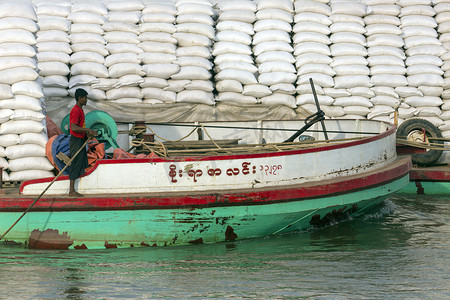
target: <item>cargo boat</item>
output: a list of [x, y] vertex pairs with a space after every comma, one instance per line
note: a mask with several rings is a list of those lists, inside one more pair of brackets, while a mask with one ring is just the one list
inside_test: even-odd
[[[409, 184], [410, 156], [396, 156], [396, 126], [387, 123], [368, 120], [326, 120], [312, 124], [302, 120], [284, 121], [260, 121], [151, 124], [151, 130], [168, 139], [175, 140], [185, 137], [183, 141], [169, 142], [157, 141], [152, 145], [160, 147], [155, 152], [164, 154], [157, 157], [138, 159], [103, 159], [96, 162], [94, 167], [76, 182], [76, 189], [84, 196], [76, 198], [68, 196], [69, 181], [67, 176], [24, 181], [18, 189], [2, 189], [0, 204], [0, 227], [3, 232], [19, 218], [46, 188], [45, 193], [23, 217], [3, 238], [3, 243], [43, 249], [95, 249], [149, 246], [164, 246], [222, 242], [268, 236], [322, 225], [345, 216], [363, 213]], [[293, 130], [307, 126], [308, 130], [299, 135], [300, 131], [292, 135]]]

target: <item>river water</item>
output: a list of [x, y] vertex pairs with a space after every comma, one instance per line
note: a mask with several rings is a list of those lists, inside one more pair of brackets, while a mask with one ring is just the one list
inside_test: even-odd
[[153, 299], [157, 298], [200, 299], [210, 298], [219, 299], [450, 299], [450, 197], [410, 196], [395, 195], [367, 214], [322, 228], [264, 238], [228, 243], [171, 247], [65, 251], [31, 250], [4, 246], [0, 246], [0, 299]]

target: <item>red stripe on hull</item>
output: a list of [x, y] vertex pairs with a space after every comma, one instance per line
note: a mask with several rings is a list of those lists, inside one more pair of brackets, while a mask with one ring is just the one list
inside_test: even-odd
[[[34, 211], [61, 211], [106, 210], [157, 209], [192, 206], [198, 207], [207, 206], [218, 206], [264, 204], [324, 197], [352, 192], [383, 185], [407, 174], [411, 168], [411, 161], [409, 157], [403, 157], [385, 168], [361, 174], [324, 181], [276, 188], [267, 188], [255, 190], [242, 190], [231, 193], [220, 191], [199, 192], [192, 196], [179, 193], [153, 194], [144, 194], [124, 196], [116, 196], [112, 195], [106, 196], [98, 195], [76, 199], [65, 196], [54, 196], [40, 199], [32, 209]], [[30, 197], [12, 198], [4, 198], [0, 202], [0, 211], [24, 211], [35, 199]]]
[[446, 182], [450, 182], [450, 171], [448, 167], [446, 167], [445, 170], [427, 169], [412, 169], [410, 173], [410, 181], [427, 181]]

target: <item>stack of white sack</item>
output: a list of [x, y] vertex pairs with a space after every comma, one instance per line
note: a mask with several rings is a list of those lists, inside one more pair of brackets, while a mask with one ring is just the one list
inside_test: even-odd
[[370, 111], [369, 108], [373, 106], [369, 99], [370, 95], [369, 92], [372, 85], [370, 81], [368, 63], [366, 58], [367, 54], [364, 22], [363, 17], [370, 13], [368, 7], [363, 3], [359, 1], [343, 1], [331, 0], [330, 5], [332, 14], [331, 19], [333, 23], [330, 26], [331, 32], [330, 39], [332, 43], [330, 49], [333, 60], [332, 66], [335, 73], [334, 82], [335, 93], [339, 93], [340, 95], [335, 95], [335, 100], [332, 106], [343, 107], [345, 115], [341, 118], [365, 118]]
[[56, 4], [47, 4], [43, 3], [37, 4], [36, 12], [38, 19], [38, 24], [40, 28], [37, 34], [37, 47], [38, 51], [37, 56], [39, 73], [44, 95], [47, 99], [55, 98], [56, 99], [68, 96], [68, 90], [69, 84], [67, 76], [70, 72], [68, 65], [70, 61], [71, 47], [70, 49], [68, 34], [70, 26], [70, 22], [66, 19], [70, 11], [71, 2], [67, 1]]
[[292, 43], [291, 36], [294, 8], [291, 0], [281, 0], [277, 1], [267, 0], [261, 0], [257, 2], [256, 23], [254, 24], [253, 51], [257, 65], [259, 74], [258, 79], [259, 84], [244, 86], [243, 95], [253, 96], [257, 98], [262, 105], [284, 105], [296, 109], [295, 88], [294, 84], [297, 78], [296, 71], [294, 64], [295, 60], [293, 56], [294, 49], [291, 45]]
[[407, 77], [409, 87], [416, 87], [424, 96], [415, 96], [405, 97], [405, 103], [413, 107], [417, 108], [416, 116], [425, 119], [429, 121], [439, 128], [444, 122], [439, 117], [442, 113], [440, 106], [444, 103], [441, 99], [444, 81], [442, 76], [444, 72], [440, 68], [443, 63], [440, 56], [446, 52], [438, 38], [436, 30], [437, 24], [434, 18], [435, 12], [431, 4], [431, 0], [400, 0], [397, 4], [401, 6], [400, 16], [402, 33], [405, 43], [404, 47], [406, 55]]
[[125, 103], [142, 103], [142, 94], [139, 86], [143, 81], [143, 77], [145, 74], [141, 65], [141, 61], [138, 56], [144, 52], [138, 45], [141, 41], [138, 37], [137, 27], [142, 15], [142, 11], [145, 6], [140, 0], [131, 0], [129, 1], [121, 0], [105, 2], [108, 9], [108, 13], [107, 22], [102, 26], [105, 31], [106, 48], [110, 54], [105, 59], [105, 66], [108, 68], [109, 80], [116, 83], [106, 93], [106, 100], [110, 102]]
[[340, 96], [340, 94], [333, 94], [334, 90], [334, 82], [333, 78], [335, 72], [330, 65], [333, 61], [329, 46], [332, 42], [329, 38], [331, 31], [329, 26], [333, 23], [330, 18], [331, 13], [331, 9], [328, 4], [328, 0], [298, 0], [294, 2], [295, 12], [293, 31], [293, 37], [295, 61], [298, 76], [296, 89], [297, 93], [296, 104], [308, 112], [313, 113], [317, 110], [315, 104], [309, 80], [311, 77], [313, 80], [318, 99], [322, 109], [328, 117], [340, 117], [344, 115], [342, 107], [331, 107], [334, 100], [333, 96]]
[[[395, 110], [400, 104], [400, 99], [399, 94], [405, 95], [416, 92], [407, 86], [405, 62], [405, 55], [403, 49], [404, 42], [401, 36], [400, 21], [399, 17], [400, 11], [400, 6], [396, 5], [397, 0], [372, 0], [365, 3], [370, 4], [372, 13], [364, 18], [366, 25], [366, 32], [368, 51], [368, 59], [371, 77], [371, 81], [374, 85], [371, 89], [370, 101], [374, 106], [371, 108], [367, 118], [389, 122], [393, 121], [393, 115]], [[399, 113], [403, 116], [406, 114], [413, 114], [415, 110], [411, 110], [408, 105], [402, 103]]]
[[172, 91], [167, 91], [163, 89], [169, 86], [168, 81], [171, 76], [179, 71], [179, 66], [173, 63], [176, 59], [176, 41], [172, 36], [176, 31], [175, 23], [176, 15], [176, 8], [174, 3], [148, 3], [142, 12], [141, 23], [139, 27], [140, 34], [139, 39], [142, 41], [137, 45], [144, 51], [137, 57], [141, 60], [145, 74], [143, 78], [144, 80], [140, 85], [144, 103], [150, 104], [173, 103], [176, 101], [176, 93]]
[[0, 6], [0, 119], [0, 164], [4, 169], [9, 169], [10, 173], [3, 172], [3, 181], [21, 181], [54, 176], [51, 171], [53, 167], [45, 156], [45, 146], [48, 139], [44, 131], [45, 117], [40, 99], [43, 98], [42, 87], [37, 81], [38, 77], [35, 45], [37, 40], [34, 33], [38, 30], [36, 24], [37, 18], [34, 7], [31, 3], [23, 2], [2, 2]]
[[213, 17], [215, 13], [210, 0], [177, 0], [175, 5], [177, 9], [176, 25], [177, 31], [172, 36], [178, 44], [177, 53], [177, 60], [173, 62], [179, 66], [179, 71], [172, 75], [165, 90], [172, 91], [177, 93], [176, 102], [187, 103], [200, 103], [210, 105], [214, 105], [214, 100], [213, 93], [214, 87], [211, 80], [212, 75], [211, 72], [213, 65], [210, 59], [211, 47], [215, 34]]
[[106, 21], [106, 17], [108, 11], [105, 5], [99, 2], [75, 2], [71, 8], [71, 12], [68, 17], [71, 22], [70, 33], [69, 38], [73, 52], [71, 56], [70, 65], [69, 94], [73, 98], [77, 88], [82, 88], [87, 91], [91, 100], [101, 101], [106, 99], [105, 91], [98, 88], [94, 88], [92, 85], [104, 79], [108, 78], [108, 70], [104, 64], [108, 52], [105, 46], [106, 42], [103, 36], [104, 32], [102, 28]]
[[440, 117], [445, 123], [438, 127], [441, 131], [444, 137], [449, 138], [450, 136], [450, 51], [450, 1], [436, 0], [432, 2], [436, 3], [435, 4], [434, 9], [436, 13], [435, 18], [438, 26], [437, 30], [439, 34], [439, 39], [446, 51], [440, 57], [442, 64], [441, 68], [444, 73], [444, 78], [443, 91], [441, 97], [444, 103], [441, 108], [443, 112]]
[[215, 42], [212, 53], [214, 57], [216, 89], [218, 93], [216, 100], [220, 102], [231, 102], [241, 104], [254, 104], [258, 103], [257, 97], [243, 94], [246, 85], [254, 86], [258, 83], [256, 76], [257, 70], [252, 55], [253, 53], [251, 48], [252, 38], [254, 34], [253, 24], [256, 19], [256, 3], [248, 0], [240, 1], [223, 1], [219, 3], [219, 17], [216, 26], [217, 33]]

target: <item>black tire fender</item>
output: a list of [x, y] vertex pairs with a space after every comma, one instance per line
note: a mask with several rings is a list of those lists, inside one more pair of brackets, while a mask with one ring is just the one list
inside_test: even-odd
[[[442, 134], [439, 129], [430, 122], [426, 120], [422, 119], [410, 119], [405, 121], [398, 127], [397, 132], [397, 138], [404, 139], [412, 141], [414, 140], [414, 135], [425, 132], [426, 138], [443, 138]], [[412, 154], [412, 162], [420, 166], [427, 166], [431, 165], [437, 161], [442, 154], [443, 150], [429, 150], [424, 153], [416, 153]], [[444, 145], [444, 140], [433, 140], [432, 143]]]

